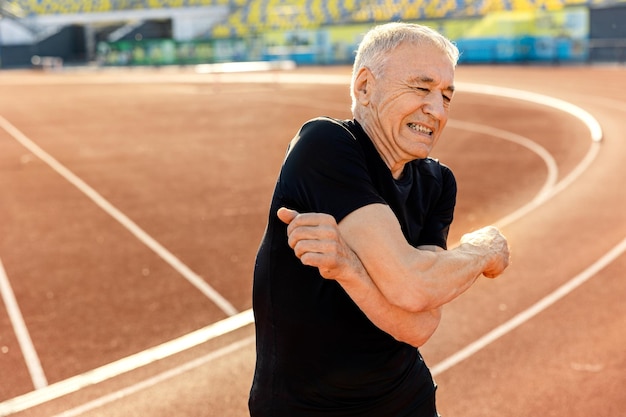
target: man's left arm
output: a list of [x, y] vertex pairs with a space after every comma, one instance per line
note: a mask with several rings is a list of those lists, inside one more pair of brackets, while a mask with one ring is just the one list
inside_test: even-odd
[[[410, 312], [389, 303], [367, 273], [360, 260], [344, 241], [333, 217], [325, 214], [307, 213], [300, 216], [298, 228], [288, 228], [289, 243], [303, 263], [316, 265], [324, 278], [335, 279], [339, 276], [345, 278], [337, 281], [356, 304], [376, 326], [398, 340], [416, 347], [422, 346], [432, 335], [438, 326], [441, 316], [441, 308], [420, 312]], [[288, 225], [299, 213], [292, 210], [280, 209], [277, 216]], [[421, 250], [439, 251], [444, 249], [435, 246], [421, 246]]]

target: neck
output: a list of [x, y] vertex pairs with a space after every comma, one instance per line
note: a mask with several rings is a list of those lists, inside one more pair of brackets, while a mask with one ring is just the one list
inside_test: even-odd
[[389, 169], [392, 175], [396, 180], [401, 178], [405, 166], [408, 161], [403, 159], [393, 147], [389, 146], [389, 142], [382, 139], [380, 139], [385, 137], [381, 129], [376, 129], [376, 126], [372, 127], [369, 124], [358, 121], [378, 152], [381, 158], [385, 163]]

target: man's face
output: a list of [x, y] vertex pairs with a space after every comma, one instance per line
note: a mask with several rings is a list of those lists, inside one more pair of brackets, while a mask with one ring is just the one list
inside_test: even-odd
[[390, 152], [395, 162], [407, 161], [427, 157], [436, 143], [448, 120], [449, 106], [453, 93], [454, 67], [447, 55], [436, 47], [428, 44], [419, 46], [404, 43], [390, 53], [384, 67], [384, 73], [374, 76], [375, 82], [370, 97], [368, 118], [374, 125], [373, 132]]

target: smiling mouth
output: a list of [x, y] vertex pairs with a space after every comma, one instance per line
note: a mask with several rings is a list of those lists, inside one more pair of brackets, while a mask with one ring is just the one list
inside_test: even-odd
[[411, 129], [420, 133], [424, 133], [430, 135], [434, 134], [433, 133], [432, 129], [425, 127], [425, 126], [413, 123], [408, 123], [408, 127]]

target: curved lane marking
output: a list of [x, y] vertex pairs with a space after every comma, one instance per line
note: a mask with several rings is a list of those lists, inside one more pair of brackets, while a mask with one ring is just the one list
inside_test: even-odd
[[[570, 114], [582, 121], [588, 128], [592, 143], [590, 148], [579, 164], [565, 177], [551, 188], [540, 194], [532, 201], [499, 220], [495, 224], [500, 227], [510, 224], [546, 202], [551, 198], [568, 187], [581, 175], [585, 172], [598, 155], [603, 135], [601, 126], [593, 116], [584, 110], [570, 103], [548, 96], [515, 89], [468, 83], [459, 83], [459, 90], [480, 94], [493, 95], [523, 100], [552, 107]], [[626, 249], [626, 238], [587, 269], [512, 318], [452, 355], [431, 367], [432, 374], [437, 375], [449, 369], [462, 361], [467, 359], [485, 347], [527, 321], [564, 297], [624, 253]]]
[[545, 182], [541, 189], [532, 201], [540, 200], [551, 193], [558, 179], [558, 166], [552, 155], [542, 146], [528, 138], [511, 132], [496, 128], [482, 125], [470, 122], [455, 120], [449, 120], [448, 125], [456, 128], [491, 136], [509, 141], [517, 144], [526, 148], [537, 155], [543, 160], [548, 172]]
[[217, 305], [227, 316], [232, 316], [238, 313], [237, 309], [202, 278], [192, 270], [171, 252], [141, 228], [126, 215], [80, 178], [31, 140], [2, 116], [0, 116], [0, 127], [4, 130], [23, 146], [34, 154], [56, 172], [74, 186], [103, 210], [117, 221], [140, 241], [185, 278], [191, 284]]
[[493, 342], [509, 333], [515, 328], [520, 326], [563, 298], [594, 276], [620, 256], [626, 252], [626, 238], [625, 238], [598, 260], [586, 269], [551, 293], [478, 339], [442, 361], [431, 367], [431, 373], [435, 376], [442, 373], [461, 362], [467, 359]]
[[555, 108], [560, 111], [568, 113], [582, 121], [586, 125], [590, 132], [592, 141], [599, 142], [603, 140], [603, 131], [598, 121], [587, 111], [569, 102], [549, 96], [537, 93], [517, 89], [480, 84], [473, 83], [459, 82], [457, 85], [458, 91], [462, 91], [480, 94], [511, 98], [530, 102]]
[[[492, 342], [530, 319], [569, 293], [626, 251], [626, 239], [586, 270], [552, 293], [487, 334], [431, 368], [433, 375], [441, 373], [471, 356]], [[0, 403], [0, 417], [36, 406], [101, 381], [121, 374], [137, 368], [127, 358], [133, 358], [150, 363], [152, 355], [148, 350], [131, 356], [98, 369], [64, 380], [41, 389]], [[589, 113], [570, 103], [547, 96], [514, 89], [467, 83], [459, 83], [460, 90], [483, 94], [498, 95], [550, 106], [573, 115], [585, 123], [590, 132], [592, 141], [597, 144], [602, 140], [603, 134], [599, 123]], [[549, 194], [539, 193], [545, 197], [534, 199], [522, 213], [502, 219], [497, 223], [511, 222], [543, 203], [552, 196], [568, 186], [591, 164], [598, 152], [597, 146], [592, 146], [590, 150], [579, 166], [567, 177], [556, 184]], [[347, 76], [304, 76], [296, 74], [282, 74], [269, 77], [246, 77], [243, 81], [254, 82], [311, 83], [344, 84], [350, 80]], [[250, 309], [236, 315], [241, 320], [231, 321], [232, 317], [210, 325], [197, 332], [202, 332], [215, 326], [225, 325], [228, 333], [250, 324], [254, 321], [252, 310]], [[196, 345], [188, 345], [189, 340], [198, 344], [203, 342], [186, 338], [196, 332], [155, 347], [158, 352], [166, 344], [171, 350], [169, 355], [182, 351]], [[242, 82], [242, 78], [221, 79], [220, 82]], [[100, 373], [99, 377], [92, 380], [91, 375]], [[127, 367], [119, 366], [119, 362]]]

